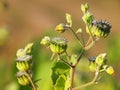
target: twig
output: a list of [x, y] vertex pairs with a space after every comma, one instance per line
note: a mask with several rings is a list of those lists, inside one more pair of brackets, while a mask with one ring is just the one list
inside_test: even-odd
[[73, 88], [73, 84], [74, 78], [75, 67], [73, 67], [71, 68], [70, 77], [70, 90], [74, 89]]
[[96, 84], [99, 78], [99, 68], [98, 68], [95, 73], [95, 75], [92, 81], [83, 85], [73, 88], [73, 90], [77, 90], [91, 85]]
[[83, 46], [79, 38], [72, 28], [69, 29], [73, 32], [73, 33], [79, 42], [82, 47], [83, 47]]
[[61, 60], [62, 61], [70, 67], [74, 67], [72, 65], [60, 57], [59, 53], [58, 56], [58, 60]]

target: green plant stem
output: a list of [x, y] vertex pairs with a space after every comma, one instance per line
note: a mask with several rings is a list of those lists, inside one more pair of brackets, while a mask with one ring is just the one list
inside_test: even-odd
[[93, 46], [95, 43], [95, 41], [93, 41], [83, 49], [87, 50], [86, 51], [90, 49], [92, 46], [93, 48]]
[[77, 57], [77, 62], [72, 66], [76, 67], [80, 60], [82, 56], [85, 51], [83, 48], [78, 58]]
[[32, 81], [32, 77], [27, 73], [26, 73], [30, 81], [32, 88], [32, 90], [37, 90], [37, 88], [33, 80]]
[[70, 90], [74, 89], [73, 88], [73, 84], [74, 78], [75, 67], [71, 67], [70, 78]]
[[83, 85], [73, 88], [73, 90], [76, 90], [89, 86], [97, 83], [99, 76], [99, 70], [97, 70], [94, 77], [92, 81]]
[[83, 46], [79, 38], [72, 28], [70, 28], [70, 29], [79, 42], [82, 47], [83, 47]]
[[60, 60], [66, 64], [70, 67], [74, 67], [72, 65], [60, 57], [59, 53], [58, 56], [58, 60]]

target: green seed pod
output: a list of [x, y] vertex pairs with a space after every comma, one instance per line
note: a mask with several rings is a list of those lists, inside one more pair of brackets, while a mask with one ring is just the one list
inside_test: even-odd
[[[94, 20], [90, 26], [90, 28], [89, 28], [92, 35], [98, 37], [98, 38], [103, 37], [105, 38], [106, 37], [109, 35], [111, 26], [107, 21], [101, 21], [103, 20], [97, 21]], [[88, 31], [87, 30], [87, 32], [88, 32]]]
[[17, 76], [18, 83], [21, 85], [25, 86], [30, 84], [29, 78], [27, 74], [25, 74], [27, 73], [23, 71], [19, 71], [16, 76]]
[[18, 70], [23, 71], [27, 71], [31, 69], [33, 65], [31, 64], [33, 64], [31, 58], [32, 60], [32, 56], [28, 55], [24, 56], [19, 58], [17, 58], [16, 62], [16, 66]]
[[56, 26], [55, 31], [57, 31], [61, 33], [65, 32], [65, 29], [66, 31], [69, 27], [69, 26], [64, 24], [60, 24]]
[[53, 53], [57, 53], [60, 54], [66, 51], [67, 47], [67, 40], [63, 38], [57, 37], [58, 38], [54, 38], [51, 40], [50, 47], [50, 48]]

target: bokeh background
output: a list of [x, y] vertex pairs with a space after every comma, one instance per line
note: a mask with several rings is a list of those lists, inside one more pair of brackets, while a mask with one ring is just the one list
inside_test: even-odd
[[[100, 81], [98, 85], [94, 85], [87, 88], [80, 90], [120, 90], [120, 35], [120, 0], [49, 0], [51, 1], [45, 0], [0, 0], [0, 90], [30, 90], [30, 88], [28, 87], [21, 86], [17, 83], [16, 76], [17, 69], [15, 67], [15, 60], [16, 56], [15, 56], [17, 49], [24, 47], [27, 43], [32, 42], [36, 43], [35, 44], [33, 52], [34, 63], [35, 67], [34, 69], [35, 79], [37, 79], [41, 78], [41, 80], [37, 83], [39, 87], [39, 90], [52, 90], [52, 83], [50, 77], [51, 73], [50, 66], [51, 68], [51, 63], [49, 60], [51, 53], [49, 50], [39, 44], [40, 40], [45, 35], [55, 36], [53, 35], [67, 36], [68, 40], [69, 39], [75, 40], [69, 32], [66, 32], [65, 35], [56, 34], [54, 30], [55, 26], [60, 23], [65, 22], [65, 13], [70, 13], [72, 16], [74, 27], [75, 31], [76, 30], [80, 27], [84, 29], [85, 29], [85, 26], [81, 18], [82, 17], [82, 13], [80, 9], [80, 5], [85, 3], [88, 2], [90, 6], [90, 12], [94, 14], [95, 19], [99, 20], [103, 19], [108, 21], [111, 23], [112, 27], [110, 35], [106, 38], [105, 39], [101, 39], [93, 48], [86, 53], [87, 57], [91, 56], [95, 56], [99, 54], [100, 53], [107, 52], [108, 54], [108, 59], [109, 57], [108, 63], [114, 67], [115, 71], [115, 75], [113, 76], [108, 75], [105, 73]], [[93, 74], [91, 74], [88, 68], [88, 61], [86, 60], [81, 60], [81, 62], [79, 66], [76, 71], [76, 75], [75, 80], [75, 86], [80, 85], [78, 84], [83, 84], [92, 80]], [[75, 53], [77, 49], [74, 42], [68, 44], [72, 45], [71, 46]], [[85, 35], [85, 36], [87, 40], [87, 35]]]

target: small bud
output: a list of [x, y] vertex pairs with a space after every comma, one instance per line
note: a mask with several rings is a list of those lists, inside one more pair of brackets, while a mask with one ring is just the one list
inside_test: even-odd
[[108, 66], [106, 69], [106, 72], [111, 75], [114, 75], [114, 70], [112, 66]]
[[27, 72], [21, 71], [19, 71], [16, 76], [17, 76], [18, 82], [20, 84], [24, 86], [31, 84], [30, 83], [29, 79], [26, 73]]
[[106, 64], [106, 53], [102, 53], [104, 54], [99, 54], [96, 58], [95, 62], [100, 66]]
[[23, 71], [27, 71], [31, 69], [32, 67], [32, 63], [33, 65], [31, 58], [32, 60], [32, 56], [28, 55], [24, 56], [19, 58], [17, 58], [16, 62], [16, 66], [18, 70]]
[[66, 32], [64, 31], [68, 29], [65, 24], [60, 24], [56, 26], [55, 30], [61, 33]]
[[82, 33], [82, 29], [80, 28], [75, 32], [78, 33]]
[[111, 25], [106, 21], [101, 21], [103, 20], [99, 21], [93, 21], [91, 26], [90, 30], [93, 36], [95, 36], [99, 38], [101, 37], [105, 37], [104, 38], [108, 36], [110, 32]]
[[81, 8], [81, 9], [84, 14], [88, 11], [89, 7], [88, 3], [87, 2], [84, 6], [82, 3]]
[[89, 67], [90, 71], [95, 72], [97, 68], [97, 65], [95, 61], [97, 59], [94, 57], [90, 57], [89, 60]]
[[21, 57], [25, 56], [26, 55], [26, 51], [23, 49], [18, 49], [16, 55], [18, 58]]
[[31, 53], [32, 47], [33, 47], [33, 43], [29, 43], [25, 46], [25, 50], [27, 54]]
[[40, 44], [46, 45], [49, 46], [50, 44], [50, 37], [49, 36], [45, 36], [41, 41]]
[[72, 16], [68, 13], [66, 13], [66, 20], [70, 27], [72, 27]]
[[63, 38], [57, 37], [55, 38], [54, 38], [51, 40], [50, 47], [53, 53], [57, 53], [60, 54], [66, 51], [67, 47], [67, 40]]
[[91, 13], [87, 12], [87, 14], [86, 12], [82, 18], [85, 24], [87, 25], [91, 24], [94, 19], [93, 15]]

